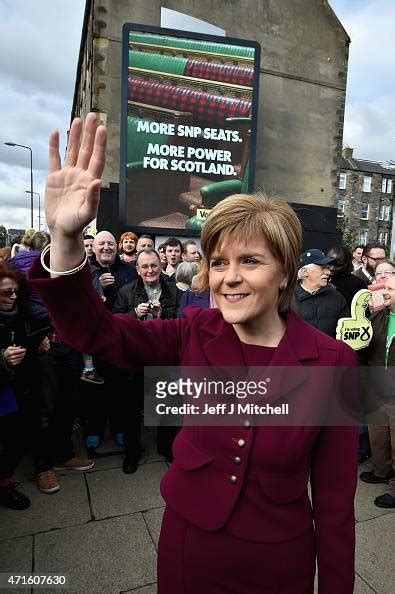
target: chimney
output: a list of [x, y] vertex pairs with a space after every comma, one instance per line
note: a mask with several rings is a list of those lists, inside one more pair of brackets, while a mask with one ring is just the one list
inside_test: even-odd
[[342, 148], [342, 157], [347, 160], [352, 160], [353, 156], [353, 148], [346, 146]]

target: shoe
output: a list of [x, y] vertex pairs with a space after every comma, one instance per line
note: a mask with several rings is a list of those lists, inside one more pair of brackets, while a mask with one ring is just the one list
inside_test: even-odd
[[85, 440], [86, 448], [89, 449], [95, 449], [99, 447], [101, 439], [100, 440], [100, 436], [96, 435], [88, 435]]
[[85, 471], [89, 470], [94, 467], [94, 461], [90, 459], [74, 457], [63, 463], [55, 465], [54, 468], [56, 470], [68, 470]]
[[139, 456], [128, 456], [124, 458], [123, 463], [122, 469], [125, 474], [132, 474], [136, 472], [138, 468], [138, 463], [140, 458], [140, 454]]
[[60, 487], [54, 470], [48, 470], [38, 473], [36, 476], [36, 483], [39, 490], [44, 493], [49, 494], [59, 491]]
[[91, 383], [100, 385], [104, 383], [104, 379], [98, 375], [94, 369], [90, 370], [84, 369], [80, 377], [81, 380]]
[[393, 473], [392, 471], [385, 477], [379, 477], [375, 474], [373, 470], [372, 471], [364, 472], [360, 474], [359, 478], [364, 482], [371, 484], [388, 484], [389, 480], [393, 477]]
[[124, 434], [122, 433], [118, 433], [114, 435], [114, 440], [117, 444], [119, 447], [124, 448], [125, 446], [124, 438]]
[[383, 508], [395, 508], [395, 497], [388, 493], [382, 494], [384, 495], [379, 496], [374, 500], [374, 504], [378, 507]]
[[0, 503], [5, 506], [11, 509], [18, 510], [23, 510], [28, 508], [31, 504], [30, 499], [21, 492], [16, 489], [16, 485], [13, 483], [8, 484], [10, 485], [4, 486], [0, 486]]
[[130, 453], [126, 454], [123, 461], [123, 465], [122, 469], [125, 474], [132, 474], [137, 471], [139, 463], [141, 459], [143, 454], [145, 453], [145, 449], [141, 446], [138, 453]]

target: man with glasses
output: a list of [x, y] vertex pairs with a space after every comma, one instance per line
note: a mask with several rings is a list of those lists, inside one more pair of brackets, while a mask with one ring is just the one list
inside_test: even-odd
[[362, 254], [362, 262], [363, 266], [353, 272], [354, 275], [359, 278], [365, 283], [366, 287], [372, 283], [374, 279], [374, 275], [377, 265], [386, 258], [385, 250], [383, 245], [377, 242], [372, 242], [364, 246]]
[[[136, 261], [136, 269], [139, 276], [138, 280], [126, 285], [120, 289], [112, 313], [125, 313], [142, 320], [148, 320], [157, 318], [168, 319], [177, 317], [177, 312], [183, 293], [172, 283], [167, 282], [163, 273], [159, 254], [153, 248], [146, 248], [139, 252]], [[127, 391], [126, 404], [128, 410], [124, 433], [125, 437], [125, 457], [122, 470], [127, 474], [135, 473], [143, 448], [141, 444], [141, 411], [143, 407], [144, 383], [143, 370], [137, 370], [130, 379], [133, 388]], [[168, 462], [172, 462], [172, 444], [177, 431], [172, 427], [158, 427], [157, 438], [157, 449], [159, 454], [164, 456]]]

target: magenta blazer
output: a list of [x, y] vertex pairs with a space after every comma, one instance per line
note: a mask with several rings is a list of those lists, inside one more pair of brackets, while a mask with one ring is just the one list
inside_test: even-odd
[[[188, 521], [210, 532], [224, 527], [235, 535], [252, 541], [274, 543], [290, 540], [310, 530], [313, 522], [315, 528], [320, 594], [349, 594], [353, 591], [354, 573], [354, 496], [356, 487], [358, 431], [356, 427], [245, 427], [241, 422], [239, 427], [183, 427], [173, 445], [174, 462], [161, 481], [161, 492], [167, 504]], [[186, 308], [183, 319], [139, 321], [125, 314], [112, 315], [103, 305], [92, 286], [88, 266], [77, 274], [49, 280], [37, 259], [30, 272], [30, 280], [44, 299], [54, 324], [62, 340], [80, 352], [89, 352], [120, 367], [129, 368], [134, 365], [237, 366], [244, 365], [242, 347], [233, 327], [225, 322], [217, 309]], [[284, 374], [284, 386], [290, 394], [289, 401], [305, 407], [329, 406], [332, 394], [332, 385], [309, 379], [307, 367], [356, 365], [355, 353], [342, 342], [336, 341], [307, 324], [291, 310], [287, 317], [287, 328], [270, 364], [298, 367], [303, 374]], [[310, 478], [312, 489], [312, 507], [306, 490]], [[237, 483], [230, 480], [230, 475], [237, 475]], [[273, 401], [281, 395], [274, 390]], [[241, 463], [236, 464], [235, 457], [241, 458]]]

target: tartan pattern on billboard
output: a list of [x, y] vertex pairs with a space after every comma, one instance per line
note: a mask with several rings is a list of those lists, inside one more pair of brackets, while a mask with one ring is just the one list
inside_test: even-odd
[[242, 99], [223, 96], [171, 85], [137, 79], [130, 76], [128, 82], [129, 99], [138, 102], [158, 106], [183, 112], [193, 112], [195, 123], [202, 123], [217, 126], [223, 123], [226, 118], [233, 117], [250, 117], [251, 105], [251, 101]]
[[249, 67], [213, 63], [195, 60], [188, 60], [186, 64], [184, 75], [199, 78], [233, 84], [251, 87], [253, 86], [253, 81], [254, 69]]

